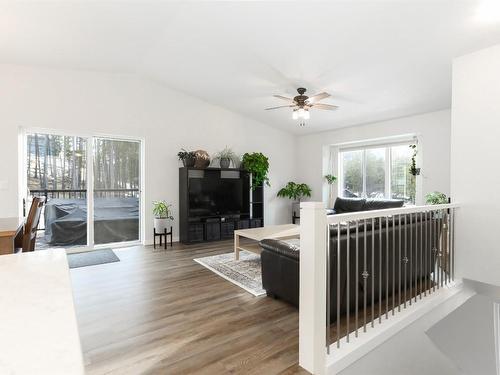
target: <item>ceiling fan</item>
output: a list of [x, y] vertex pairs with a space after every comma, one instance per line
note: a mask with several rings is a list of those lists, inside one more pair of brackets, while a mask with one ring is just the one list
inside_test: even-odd
[[304, 88], [297, 88], [298, 95], [293, 98], [289, 98], [281, 95], [274, 95], [274, 97], [287, 101], [290, 104], [270, 108], [266, 108], [266, 110], [272, 110], [282, 108], [293, 108], [292, 117], [294, 120], [301, 119], [300, 125], [303, 126], [305, 125], [305, 120], [308, 120], [310, 118], [310, 114], [309, 110], [312, 108], [326, 110], [334, 110], [338, 108], [338, 106], [328, 104], [320, 103], [318, 102], [321, 100], [331, 96], [331, 95], [325, 92], [320, 93], [310, 97], [304, 95], [307, 90]]

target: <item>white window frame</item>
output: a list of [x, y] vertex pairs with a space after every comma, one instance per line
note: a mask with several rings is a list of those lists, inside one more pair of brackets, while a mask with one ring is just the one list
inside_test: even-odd
[[[91, 133], [85, 133], [69, 132], [64, 130], [30, 127], [27, 128], [19, 127], [19, 142], [22, 147], [19, 147], [19, 164], [20, 202], [27, 198], [27, 182], [26, 169], [27, 133], [36, 133], [83, 138], [86, 142], [87, 162], [86, 166], [87, 170], [87, 245], [83, 246], [77, 246], [65, 249], [67, 253], [76, 253], [86, 251], [91, 251], [106, 248], [115, 248], [139, 245], [144, 245], [145, 237], [145, 227], [144, 223], [145, 217], [144, 190], [145, 182], [145, 139], [140, 137]], [[93, 203], [94, 195], [94, 184], [93, 163], [94, 159], [93, 150], [93, 140], [96, 138], [138, 142], [140, 146], [139, 181], [140, 179], [139, 198], [139, 208], [140, 212], [139, 225], [139, 239], [134, 241], [129, 241], [100, 244], [94, 244], [94, 207]], [[19, 209], [22, 210], [22, 204]]]
[[[343, 162], [342, 153], [352, 151], [363, 151], [362, 162], [362, 189], [361, 198], [367, 198], [366, 189], [366, 150], [385, 148], [385, 190], [384, 197], [387, 199], [391, 199], [392, 195], [392, 172], [391, 168], [392, 164], [392, 147], [403, 145], [409, 146], [412, 144], [418, 144], [418, 140], [415, 138], [403, 141], [384, 143], [370, 143], [362, 145], [358, 144], [352, 147], [347, 146], [345, 147], [340, 146], [338, 149], [338, 153], [337, 158], [339, 175], [338, 196], [343, 197], [344, 187], [344, 183]], [[418, 176], [417, 176], [416, 184], [415, 201], [417, 200], [418, 194]]]

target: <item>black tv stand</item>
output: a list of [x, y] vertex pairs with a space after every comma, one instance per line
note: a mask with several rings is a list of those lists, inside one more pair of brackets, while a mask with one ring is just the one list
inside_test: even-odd
[[[251, 175], [244, 170], [229, 168], [211, 168], [201, 169], [190, 167], [180, 167], [179, 172], [179, 210], [180, 242], [185, 243], [194, 243], [232, 239], [236, 229], [240, 229], [260, 227], [264, 225], [264, 191], [262, 186], [251, 189], [250, 184]], [[223, 209], [218, 207], [212, 207], [209, 214], [190, 209], [195, 205], [190, 200], [190, 181], [203, 178], [212, 179], [239, 179], [243, 187], [243, 209], [239, 212], [222, 213]], [[196, 181], [199, 185], [201, 181]]]

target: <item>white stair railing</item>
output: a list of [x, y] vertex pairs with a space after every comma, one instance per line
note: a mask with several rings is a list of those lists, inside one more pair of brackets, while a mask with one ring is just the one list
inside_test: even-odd
[[384, 322], [402, 310], [417, 303], [454, 280], [454, 218], [457, 204], [418, 206], [359, 212], [326, 216], [324, 203], [304, 202], [301, 207], [300, 298], [299, 323], [299, 362], [302, 367], [314, 374], [324, 374], [326, 359], [332, 347], [338, 348], [357, 338], [359, 334]]

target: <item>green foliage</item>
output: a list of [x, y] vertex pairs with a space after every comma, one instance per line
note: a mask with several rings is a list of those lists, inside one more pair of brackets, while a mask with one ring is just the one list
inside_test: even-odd
[[417, 145], [415, 144], [413, 144], [409, 146], [413, 151], [413, 154], [411, 159], [411, 163], [409, 169], [410, 174], [414, 176], [416, 176], [420, 174], [420, 168], [417, 168], [416, 163], [416, 157], [418, 153]]
[[299, 200], [303, 197], [311, 197], [311, 188], [307, 184], [303, 183], [288, 182], [286, 186], [282, 188], [278, 191], [277, 196], [291, 199], [295, 200]]
[[195, 158], [195, 152], [193, 151], [188, 151], [183, 148], [179, 151], [177, 155], [179, 159], [180, 160], [182, 161], [186, 159]]
[[215, 154], [213, 159], [215, 160], [228, 159], [233, 162], [233, 164], [236, 168], [239, 164], [239, 156], [230, 148], [226, 146], [223, 150], [218, 152]]
[[171, 220], [175, 219], [173, 218], [171, 209], [172, 205], [163, 200], [159, 201], [154, 201], [153, 204], [153, 213], [156, 219], [157, 218], [162, 218], [160, 219], [167, 218]]
[[444, 204], [448, 203], [448, 200], [447, 195], [441, 192], [435, 191], [431, 193], [429, 193], [425, 196], [426, 202], [427, 204], [432, 205]]
[[217, 160], [224, 159], [228, 159], [232, 160], [236, 158], [237, 158], [237, 156], [235, 152], [230, 148], [229, 148], [226, 146], [223, 150], [218, 152], [214, 155], [214, 159], [219, 159]]
[[324, 177], [329, 185], [330, 185], [334, 184], [337, 179], [337, 177], [331, 174], [328, 174], [324, 176]]
[[256, 187], [265, 183], [268, 186], [270, 186], [269, 180], [267, 175], [269, 168], [269, 162], [267, 157], [261, 153], [253, 152], [255, 153], [244, 153], [242, 160], [242, 165], [243, 169], [251, 173], [252, 173], [252, 187], [253, 191]]

